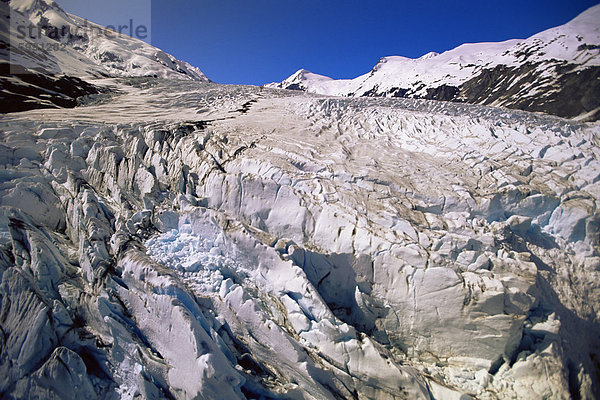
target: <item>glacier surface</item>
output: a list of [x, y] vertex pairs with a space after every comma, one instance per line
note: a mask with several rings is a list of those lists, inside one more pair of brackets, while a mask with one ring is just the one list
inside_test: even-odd
[[440, 399], [591, 399], [599, 395], [599, 272], [600, 125], [505, 109], [413, 99], [339, 98], [264, 88], [142, 78], [107, 78], [93, 82], [114, 89], [116, 93], [92, 104], [66, 110], [36, 110], [0, 116], [0, 393], [7, 398], [141, 398]]

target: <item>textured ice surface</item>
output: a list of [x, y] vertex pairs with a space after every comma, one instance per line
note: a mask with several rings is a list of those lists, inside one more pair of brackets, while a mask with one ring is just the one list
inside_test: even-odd
[[224, 280], [221, 270], [230, 269], [232, 261], [223, 255], [218, 243], [213, 242], [207, 238], [176, 230], [172, 230], [164, 234], [154, 237], [146, 242], [146, 247], [155, 260], [180, 272], [186, 279], [200, 293], [209, 294], [218, 292]]
[[336, 98], [260, 88], [147, 79], [105, 80], [120, 92], [102, 102], [68, 110], [39, 110], [3, 116], [0, 122], [0, 279], [2, 336], [0, 393], [16, 398], [39, 392], [59, 398], [65, 385], [74, 386], [73, 397], [130, 398], [400, 398], [474, 398], [486, 399], [593, 398], [597, 395], [598, 319], [599, 295], [598, 200], [600, 196], [599, 125], [504, 109], [408, 99]]

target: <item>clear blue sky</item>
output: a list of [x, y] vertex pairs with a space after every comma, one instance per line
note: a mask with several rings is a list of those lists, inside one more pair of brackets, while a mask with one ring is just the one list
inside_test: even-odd
[[200, 68], [211, 80], [221, 83], [260, 84], [282, 80], [300, 68], [335, 78], [352, 78], [367, 72], [384, 56], [395, 55], [418, 57], [430, 51], [443, 52], [466, 42], [499, 41], [515, 38], [525, 38], [543, 30], [565, 23], [599, 1], [571, 0], [537, 0], [475, 1], [463, 0], [431, 1], [374, 0], [368, 1], [338, 0], [151, 0], [151, 40], [152, 44]]

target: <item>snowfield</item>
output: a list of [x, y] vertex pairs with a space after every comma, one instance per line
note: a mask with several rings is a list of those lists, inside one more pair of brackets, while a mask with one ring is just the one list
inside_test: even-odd
[[0, 124], [0, 372], [0, 394], [10, 398], [123, 398], [424, 399], [591, 399], [599, 396], [599, 274], [600, 125], [499, 108], [413, 99], [340, 98], [274, 89], [143, 78], [93, 80], [98, 87], [111, 87], [114, 95], [96, 95], [88, 105], [67, 110], [48, 109], [1, 115]]

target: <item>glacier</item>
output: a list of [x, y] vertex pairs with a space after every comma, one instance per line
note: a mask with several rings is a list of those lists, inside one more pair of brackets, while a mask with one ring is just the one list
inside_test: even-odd
[[0, 275], [1, 376], [0, 393], [7, 398], [107, 398], [466, 399], [593, 398], [598, 395], [599, 220], [598, 201], [600, 195], [599, 124], [492, 107], [413, 99], [343, 98], [274, 89], [177, 80], [132, 77], [95, 80], [117, 94], [100, 94], [94, 101], [72, 109], [40, 109], [0, 116]]

